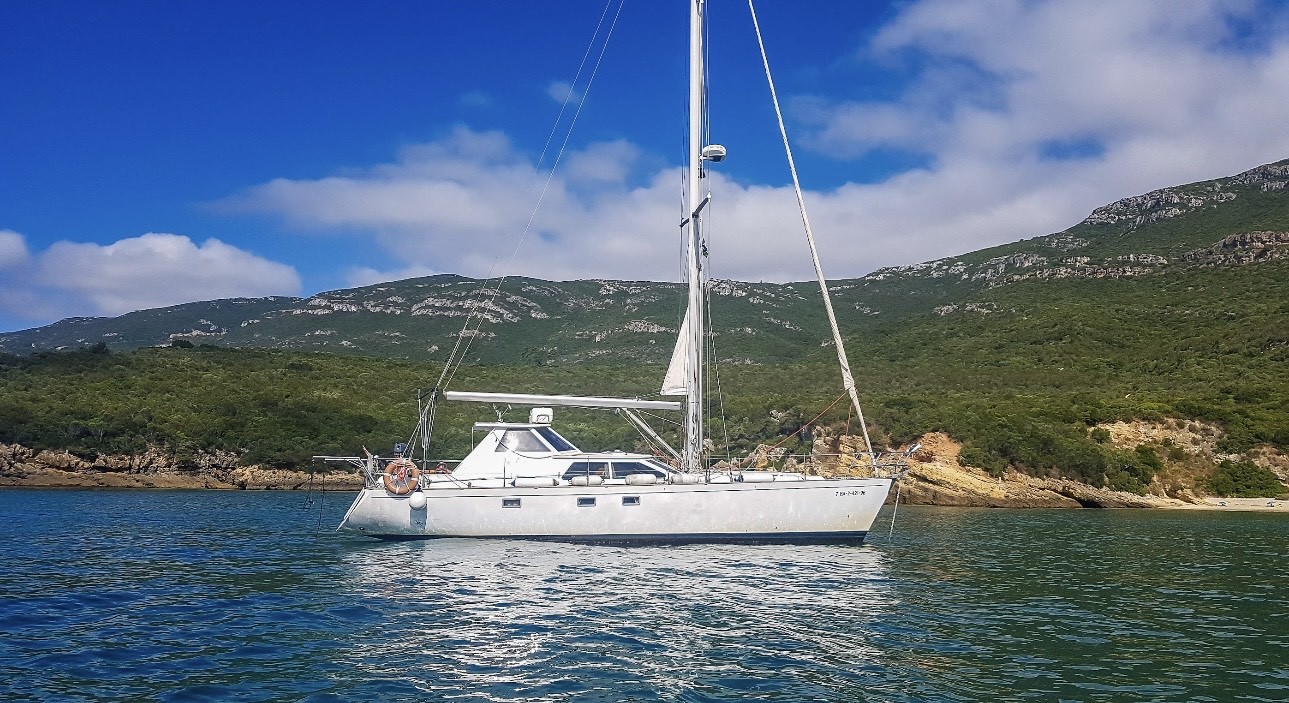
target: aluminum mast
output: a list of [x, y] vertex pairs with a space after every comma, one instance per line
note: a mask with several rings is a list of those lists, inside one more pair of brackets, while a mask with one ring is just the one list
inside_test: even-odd
[[704, 419], [703, 415], [704, 297], [704, 272], [701, 259], [703, 248], [700, 220], [703, 169], [702, 154], [704, 145], [703, 126], [705, 107], [703, 24], [706, 0], [691, 0], [690, 28], [689, 93], [689, 128], [687, 176], [688, 240], [688, 313], [690, 317], [686, 391], [686, 434], [683, 452], [683, 470], [697, 473], [705, 469], [703, 458]]

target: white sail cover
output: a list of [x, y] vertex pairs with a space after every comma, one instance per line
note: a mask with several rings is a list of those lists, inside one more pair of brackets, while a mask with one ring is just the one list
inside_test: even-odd
[[690, 331], [691, 319], [689, 311], [687, 309], [666, 374], [663, 381], [660, 394], [670, 396], [683, 396], [688, 394], [686, 386], [688, 361], [690, 357], [691, 335]]

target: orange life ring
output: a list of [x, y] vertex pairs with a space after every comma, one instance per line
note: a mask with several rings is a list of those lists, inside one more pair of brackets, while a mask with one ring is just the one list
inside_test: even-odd
[[385, 489], [393, 495], [406, 495], [412, 492], [417, 486], [419, 482], [420, 471], [414, 462], [405, 458], [400, 458], [388, 463], [385, 467], [382, 479]]

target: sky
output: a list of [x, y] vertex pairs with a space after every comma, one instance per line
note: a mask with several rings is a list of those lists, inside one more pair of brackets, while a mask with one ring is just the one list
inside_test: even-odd
[[[0, 332], [36, 327], [68, 316], [105, 316], [199, 300], [312, 293], [436, 273], [575, 279], [680, 280], [681, 163], [686, 114], [687, 4], [679, 0], [549, 0], [539, 3], [144, 0], [14, 0], [0, 7]], [[1289, 156], [1289, 0], [782, 0], [757, 8], [827, 277], [847, 278], [1063, 230], [1107, 202], [1161, 187], [1225, 176]], [[709, 177], [710, 275], [754, 282], [814, 278], [745, 1], [710, 0], [711, 139], [730, 151]]]

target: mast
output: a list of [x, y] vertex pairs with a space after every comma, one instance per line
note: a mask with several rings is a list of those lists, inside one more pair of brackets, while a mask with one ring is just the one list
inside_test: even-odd
[[704, 292], [704, 272], [701, 257], [703, 251], [700, 212], [702, 208], [702, 178], [703, 124], [705, 112], [703, 25], [706, 0], [690, 0], [689, 123], [686, 206], [689, 210], [687, 239], [688, 243], [688, 329], [689, 333], [686, 387], [686, 416], [683, 469], [691, 473], [704, 470], [703, 452], [704, 424], [703, 420]]

